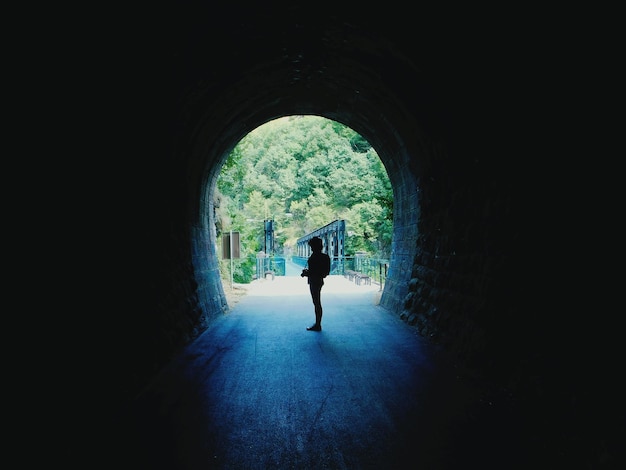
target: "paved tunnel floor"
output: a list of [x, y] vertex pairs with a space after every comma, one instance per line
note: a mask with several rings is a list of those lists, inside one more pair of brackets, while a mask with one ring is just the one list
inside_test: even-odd
[[507, 411], [491, 410], [476, 388], [457, 378], [453, 368], [445, 365], [412, 327], [378, 305], [378, 285], [358, 286], [341, 276], [329, 276], [321, 294], [324, 311], [322, 333], [305, 330], [315, 319], [306, 281], [297, 275], [256, 281], [244, 298], [229, 312], [215, 322], [159, 375], [152, 385], [139, 398], [132, 413], [133, 423], [125, 428], [134, 457], [124, 458], [131, 468], [162, 469], [258, 469], [507, 468], [525, 468], [515, 424]]

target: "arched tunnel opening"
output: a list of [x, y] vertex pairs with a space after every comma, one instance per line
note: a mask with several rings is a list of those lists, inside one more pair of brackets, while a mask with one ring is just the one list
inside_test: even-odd
[[[322, 237], [325, 252], [331, 256], [331, 273], [346, 275], [358, 268], [360, 274], [356, 282], [377, 282], [382, 287], [386, 278], [391, 248], [393, 213], [393, 189], [385, 167], [373, 146], [351, 128], [320, 116], [289, 115], [269, 122], [248, 133], [236, 146], [222, 166], [213, 193], [216, 243], [223, 288], [227, 298], [236, 299], [256, 280], [270, 276], [299, 275], [310, 251], [306, 240], [314, 234]], [[229, 257], [231, 232], [236, 240], [235, 258]]]
[[[390, 165], [397, 170], [389, 176], [394, 193], [394, 202], [400, 198], [401, 215], [404, 221], [402, 225], [394, 223], [393, 231], [399, 233], [397, 237], [400, 241], [392, 245], [389, 267], [381, 302], [392, 310], [396, 310], [407, 293], [406, 287], [411, 273], [407, 267], [411, 265], [415, 242], [402, 235], [406, 229], [405, 223], [417, 226], [417, 215], [419, 211], [417, 198], [409, 196], [408, 191], [414, 196], [417, 185], [417, 179], [411, 179], [409, 175], [404, 175], [396, 169], [401, 168], [401, 164], [388, 155], [395, 155], [401, 152], [388, 141], [387, 146], [387, 157], [378, 155], [386, 169]], [[219, 255], [215, 248], [211, 251], [203, 250], [204, 246], [218, 247], [214, 226], [216, 222], [214, 216], [216, 212], [213, 204], [215, 199], [213, 195], [220, 170], [228, 154], [224, 154], [220, 158], [216, 167], [209, 170], [209, 177], [205, 183], [206, 187], [201, 191], [208, 194], [201, 199], [209, 205], [204, 205], [199, 208], [202, 214], [199, 218], [204, 220], [207, 225], [202, 227], [201, 231], [208, 235], [208, 242], [205, 236], [197, 239], [198, 245], [195, 251], [206, 254], [199, 262], [202, 266], [202, 270], [208, 272], [216, 272]], [[211, 282], [206, 287], [218, 290], [209, 293], [209, 297], [216, 298], [223, 305], [223, 289]], [[376, 141], [387, 141], [386, 136], [378, 135]], [[243, 129], [246, 134], [255, 129]], [[372, 134], [371, 130], [364, 129], [368, 134]], [[343, 122], [345, 126], [350, 127], [349, 123]], [[392, 235], [392, 239], [397, 238]]]
[[[606, 380], [589, 355], [576, 347], [584, 326], [567, 321], [554, 305], [543, 305], [540, 297], [548, 273], [542, 272], [532, 205], [527, 204], [529, 189], [539, 193], [535, 172], [544, 161], [528, 149], [539, 132], [532, 124], [541, 111], [523, 69], [529, 57], [514, 47], [503, 55], [501, 45], [511, 38], [501, 32], [496, 43], [473, 34], [474, 28], [430, 23], [428, 15], [416, 17], [388, 7], [372, 17], [370, 11], [311, 11], [295, 5], [276, 12], [273, 7], [221, 7], [219, 14], [208, 5], [195, 11], [181, 7], [121, 33], [123, 37], [107, 72], [95, 78], [103, 106], [115, 118], [96, 116], [107, 153], [85, 193], [93, 196], [90, 211], [98, 215], [91, 241], [90, 276], [81, 276], [82, 296], [77, 318], [59, 320], [57, 339], [64, 344], [59, 375], [78, 393], [58, 393], [58, 417], [71, 420], [56, 449], [62, 460], [82, 462], [101, 454], [102, 444], [83, 431], [117, 427], [135, 399], [184, 348], [194, 343], [227, 309], [217, 264], [212, 195], [221, 166], [232, 149], [248, 132], [273, 119], [292, 114], [323, 116], [354, 129], [374, 146], [387, 170], [394, 192], [393, 248], [381, 306], [413, 328], [426, 341], [436, 346], [459, 372], [497, 392], [498, 399], [513, 398], [527, 416], [529, 442], [535, 443], [526, 458], [574, 468], [583, 461], [592, 469], [615, 458], [614, 432], [620, 425], [608, 399], [596, 408]], [[95, 333], [87, 337], [73, 332], [74, 322]], [[89, 359], [88, 372], [76, 356]], [[581, 368], [590, 380], [577, 380]], [[84, 316], [85, 306], [95, 312]]]

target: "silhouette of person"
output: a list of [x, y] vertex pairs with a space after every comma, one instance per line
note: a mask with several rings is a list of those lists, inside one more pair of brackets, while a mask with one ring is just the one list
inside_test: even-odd
[[307, 266], [302, 272], [301, 277], [307, 277], [315, 313], [315, 323], [306, 329], [310, 331], [321, 331], [322, 310], [321, 299], [321, 290], [324, 283], [324, 279], [330, 272], [330, 258], [328, 254], [322, 252], [323, 245], [322, 241], [319, 237], [313, 237], [307, 242], [311, 248], [312, 253], [308, 259]]

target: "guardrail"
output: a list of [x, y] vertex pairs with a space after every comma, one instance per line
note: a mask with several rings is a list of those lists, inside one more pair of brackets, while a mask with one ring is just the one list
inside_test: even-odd
[[285, 258], [281, 257], [269, 256], [271, 257], [257, 257], [256, 262], [256, 278], [265, 278], [271, 276], [272, 280], [276, 276], [285, 276], [286, 272], [286, 262]]
[[[372, 281], [376, 281], [382, 286], [386, 280], [389, 263], [387, 259], [370, 258], [361, 256], [350, 256], [342, 258], [331, 258], [331, 275], [343, 275], [359, 285], [370, 285]], [[294, 256], [290, 259], [296, 264], [303, 267], [306, 266], [307, 258]]]

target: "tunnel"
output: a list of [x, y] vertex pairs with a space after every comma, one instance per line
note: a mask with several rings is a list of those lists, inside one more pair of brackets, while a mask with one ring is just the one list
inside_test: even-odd
[[[380, 305], [412, 327], [464, 374], [517, 401], [539, 424], [532, 431], [537, 453], [550, 463], [577, 468], [601, 468], [614, 460], [615, 415], [603, 409], [592, 413], [599, 388], [572, 378], [581, 367], [599, 384], [605, 378], [575, 346], [581, 326], [571, 324], [563, 335], [562, 315], [548, 315], [541, 299], [546, 274], [530, 266], [540, 262], [533, 219], [538, 188], [534, 167], [542, 165], [540, 157], [528, 151], [537, 137], [534, 122], [542, 118], [530, 60], [512, 25], [495, 26], [483, 20], [454, 21], [444, 16], [381, 5], [376, 9], [335, 6], [208, 5], [157, 7], [138, 14], [136, 20], [115, 22], [116, 33], [101, 39], [101, 66], [88, 84], [93, 116], [88, 125], [99, 137], [89, 142], [99, 161], [83, 192], [89, 195], [90, 212], [98, 222], [82, 233], [90, 254], [89, 276], [75, 273], [82, 293], [81, 314], [58, 324], [64, 349], [59, 375], [78, 392], [59, 394], [63, 419], [70, 422], [55, 450], [63, 461], [83, 461], [102, 451], [86, 430], [103, 431], [110, 421], [120, 420], [135, 398], [177, 354], [229, 310], [218, 270], [213, 193], [221, 166], [240, 139], [260, 125], [286, 115], [316, 115], [342, 123], [362, 135], [376, 149], [393, 185], [394, 208], [392, 252]], [[77, 323], [85, 333], [73, 332]]]

